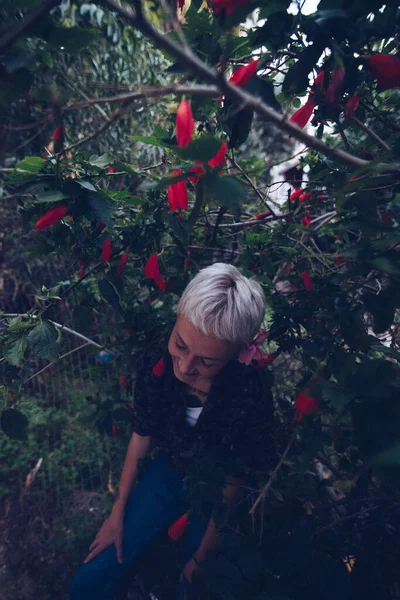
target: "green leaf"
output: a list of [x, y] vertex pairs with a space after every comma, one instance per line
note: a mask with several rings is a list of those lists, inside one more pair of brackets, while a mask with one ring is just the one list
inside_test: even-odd
[[171, 229], [174, 236], [175, 236], [185, 247], [188, 241], [189, 230], [190, 230], [188, 221], [173, 213], [173, 214], [169, 213], [168, 218]]
[[109, 166], [109, 165], [113, 164], [114, 160], [111, 154], [112, 153], [106, 153], [100, 156], [91, 156], [88, 161], [88, 163], [92, 166], [99, 167], [97, 168], [103, 169]]
[[89, 192], [86, 197], [86, 202], [83, 210], [83, 214], [88, 220], [102, 222], [108, 225], [112, 225], [112, 216], [111, 212], [112, 206], [112, 202], [104, 193]]
[[381, 256], [371, 260], [371, 264], [385, 272], [386, 272], [392, 275], [400, 275], [400, 269], [394, 262], [389, 259], [385, 257]]
[[34, 352], [41, 357], [53, 361], [58, 358], [58, 334], [57, 330], [53, 324], [47, 321], [44, 321], [40, 323], [29, 333], [27, 337], [29, 344]]
[[370, 349], [381, 353], [385, 355], [391, 356], [395, 358], [396, 360], [400, 362], [400, 352], [397, 350], [393, 348], [385, 346], [382, 344], [375, 344], [377, 345], [372, 345]]
[[92, 183], [86, 181], [81, 179], [76, 179], [75, 182], [76, 183], [82, 187], [90, 191], [97, 192], [96, 188], [94, 187]]
[[79, 27], [63, 27], [53, 26], [51, 34], [48, 43], [57, 49], [61, 49], [70, 54], [75, 54], [81, 51], [85, 47], [94, 42], [97, 38], [97, 33], [95, 30], [78, 28]]
[[27, 345], [26, 337], [22, 337], [14, 341], [8, 343], [3, 352], [5, 358], [7, 362], [14, 366], [22, 366], [24, 361], [24, 355]]
[[221, 141], [213, 137], [204, 135], [193, 141], [186, 148], [176, 148], [176, 152], [182, 159], [199, 160], [206, 162], [215, 156], [221, 147]]
[[35, 203], [46, 203], [57, 202], [69, 198], [69, 195], [63, 193], [63, 192], [57, 190], [53, 190], [51, 191], [46, 191], [40, 192], [36, 200], [35, 199]]
[[40, 172], [46, 165], [46, 161], [39, 157], [33, 156], [24, 159], [19, 163], [16, 166], [8, 178], [14, 183], [20, 183], [34, 179], [39, 176]]
[[159, 147], [170, 148], [174, 148], [173, 144], [171, 144], [155, 136], [156, 135], [150, 136], [145, 136], [135, 135], [133, 136], [127, 136], [127, 138], [131, 140], [140, 142], [145, 144]]
[[278, 112], [281, 112], [281, 107], [275, 96], [273, 83], [267, 79], [263, 79], [259, 77], [253, 77], [251, 81], [246, 85], [246, 90], [255, 95], [260, 97], [264, 102]]
[[246, 108], [231, 116], [229, 116], [229, 107], [233, 105], [227, 101], [226, 104], [227, 115], [225, 123], [230, 136], [229, 147], [238, 148], [243, 143], [244, 143], [249, 136], [254, 115], [254, 111], [250, 108]]
[[246, 197], [247, 189], [240, 181], [233, 177], [229, 176], [205, 176], [205, 183], [209, 193], [215, 196], [215, 198], [221, 205], [234, 210], [240, 207]]
[[382, 466], [400, 466], [400, 442], [397, 443], [390, 448], [370, 458], [370, 462], [375, 465]]
[[319, 58], [323, 50], [323, 47], [315, 43], [301, 52], [298, 59], [289, 69], [285, 77], [282, 87], [283, 92], [289, 96], [295, 94], [301, 93], [305, 91], [309, 84], [308, 76], [312, 69], [316, 67]]
[[105, 279], [98, 280], [99, 291], [104, 299], [113, 309], [118, 315], [122, 314], [122, 308], [121, 308], [119, 296], [115, 287], [109, 281]]
[[27, 434], [28, 420], [26, 416], [22, 413], [15, 409], [12, 408], [4, 410], [1, 414], [0, 423], [3, 431], [9, 438], [23, 441], [27, 439]]

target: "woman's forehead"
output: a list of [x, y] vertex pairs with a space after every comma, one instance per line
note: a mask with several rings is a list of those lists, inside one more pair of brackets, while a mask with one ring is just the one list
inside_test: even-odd
[[202, 357], [221, 358], [232, 354], [236, 349], [236, 345], [234, 344], [205, 334], [198, 329], [184, 316], [180, 315], [177, 319], [174, 330], [177, 335], [181, 338], [190, 351], [195, 353]]

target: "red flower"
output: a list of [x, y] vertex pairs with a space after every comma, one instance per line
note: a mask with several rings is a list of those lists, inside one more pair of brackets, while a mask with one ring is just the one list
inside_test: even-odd
[[307, 395], [311, 388], [306, 388], [300, 392], [295, 401], [294, 407], [295, 409], [295, 421], [299, 423], [303, 422], [303, 416], [316, 413], [318, 410], [320, 405], [320, 401], [316, 399], [311, 396]]
[[271, 215], [271, 212], [269, 211], [261, 213], [260, 213], [255, 216], [255, 217], [257, 220], [261, 220], [270, 215]]
[[177, 142], [179, 147], [186, 147], [191, 141], [194, 129], [195, 124], [190, 105], [188, 101], [185, 99], [181, 101], [181, 102], [177, 112], [176, 119], [176, 132]]
[[106, 224], [102, 222], [99, 222], [96, 227], [96, 231], [100, 233], [106, 228]]
[[313, 287], [313, 282], [309, 274], [305, 271], [301, 273], [301, 275], [304, 285], [307, 290], [311, 290]]
[[177, 541], [183, 534], [184, 533], [188, 523], [188, 518], [187, 514], [184, 514], [171, 525], [168, 530], [168, 534], [171, 539], [175, 541]]
[[307, 191], [309, 192], [304, 192], [299, 198], [299, 202], [304, 202], [310, 199], [311, 197], [311, 192]]
[[128, 253], [123, 253], [121, 256], [120, 260], [117, 267], [116, 274], [117, 276], [122, 277], [124, 276], [126, 270], [126, 266], [128, 261], [129, 256]]
[[112, 427], [112, 437], [117, 437], [118, 433], [118, 429], [114, 424]]
[[345, 106], [344, 113], [345, 120], [346, 119], [351, 119], [354, 115], [356, 111], [359, 104], [359, 97], [357, 93], [356, 93], [348, 100]]
[[257, 72], [258, 64], [259, 60], [255, 60], [238, 68], [229, 79], [229, 83], [236, 85], [240, 87], [245, 87], [247, 84]]
[[55, 130], [53, 134], [53, 136], [54, 140], [61, 141], [63, 140], [64, 136], [64, 130], [62, 126], [58, 126]]
[[200, 177], [204, 175], [205, 173], [204, 164], [201, 160], [196, 160], [194, 164], [192, 166], [190, 170], [190, 172], [194, 172], [194, 175], [188, 177], [189, 181], [193, 184], [195, 184], [199, 181]]
[[178, 0], [178, 8], [182, 10], [184, 6], [185, 2], [185, 0]]
[[214, 167], [220, 166], [226, 164], [227, 141], [222, 142], [222, 143], [220, 148], [216, 155], [208, 161], [209, 166]]
[[[182, 209], [184, 210], [188, 210], [188, 193], [186, 183], [183, 179], [169, 186], [167, 196], [171, 212]], [[174, 177], [184, 174], [179, 169], [172, 172], [170, 176]]]
[[[208, 162], [208, 166], [215, 167], [220, 166], [226, 164], [226, 159], [227, 143], [228, 142], [224, 141], [215, 156], [211, 158]], [[200, 177], [204, 175], [205, 173], [204, 163], [200, 160], [196, 160], [189, 171], [194, 173], [194, 175], [188, 177], [189, 181], [194, 184], [198, 182]]]
[[115, 168], [111, 167], [109, 167], [108, 169], [107, 167], [107, 172], [109, 173], [113, 173], [115, 172]]
[[270, 364], [275, 360], [276, 356], [276, 354], [269, 354], [258, 360], [257, 364], [258, 368], [264, 368]]
[[119, 378], [120, 387], [122, 391], [126, 391], [126, 385], [127, 383], [126, 376], [122, 375]]
[[323, 200], [328, 198], [327, 196], [323, 194], [319, 194], [318, 196], [317, 194], [317, 199]]
[[86, 273], [85, 268], [82, 266], [79, 271], [77, 277], [80, 279], [84, 277]]
[[51, 209], [42, 217], [36, 222], [36, 227], [41, 231], [43, 231], [48, 228], [48, 227], [57, 223], [65, 216], [68, 210], [68, 206], [58, 206], [58, 207]]
[[324, 72], [323, 70], [319, 72], [316, 78], [315, 77], [314, 85], [317, 89], [322, 90], [323, 86], [324, 78]]
[[159, 268], [158, 258], [157, 254], [152, 254], [149, 258], [145, 266], [144, 273], [146, 278], [152, 279], [159, 288], [164, 292], [166, 287], [167, 282], [162, 279]]
[[105, 262], [109, 262], [112, 254], [112, 245], [111, 241], [108, 237], [104, 242], [101, 255], [101, 259]]
[[313, 113], [316, 104], [310, 99], [301, 107], [290, 117], [289, 121], [295, 124], [300, 128], [304, 128], [310, 119]]
[[326, 103], [331, 106], [337, 106], [340, 100], [343, 86], [345, 73], [343, 67], [337, 67], [333, 72], [329, 85], [326, 92]]
[[392, 55], [380, 54], [375, 54], [377, 55], [370, 56], [368, 60], [368, 64], [373, 78], [377, 81], [378, 85], [381, 89], [391, 89], [400, 87], [400, 58]]
[[213, 12], [215, 16], [219, 16], [224, 10], [227, 15], [231, 14], [238, 9], [249, 4], [251, 0], [212, 0], [212, 6]]
[[295, 200], [301, 196], [303, 192], [302, 191], [300, 188], [298, 188], [294, 190], [290, 196], [290, 201], [294, 201]]
[[153, 368], [152, 371], [152, 372], [155, 377], [160, 377], [164, 374], [165, 370], [165, 365], [164, 360], [162, 357]]
[[151, 296], [147, 297], [146, 302], [149, 306], [150, 305], [152, 304], [152, 301], [150, 297]]
[[306, 216], [301, 219], [303, 225], [307, 227], [311, 224], [311, 220], [310, 217]]

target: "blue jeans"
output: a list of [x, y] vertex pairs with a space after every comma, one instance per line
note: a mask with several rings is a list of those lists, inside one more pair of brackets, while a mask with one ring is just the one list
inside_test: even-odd
[[[115, 545], [110, 546], [88, 563], [81, 565], [74, 577], [70, 592], [70, 600], [112, 600], [118, 592], [123, 577], [132, 566], [132, 562], [141, 554], [152, 540], [163, 530], [167, 528], [188, 509], [186, 485], [165, 457], [157, 457], [130, 493], [125, 510], [123, 544], [123, 563], [118, 563]], [[188, 537], [183, 560], [183, 566], [190, 560], [201, 542], [209, 521], [204, 517], [194, 515], [189, 520]], [[184, 587], [181, 582], [178, 586], [177, 599], [184, 600]]]

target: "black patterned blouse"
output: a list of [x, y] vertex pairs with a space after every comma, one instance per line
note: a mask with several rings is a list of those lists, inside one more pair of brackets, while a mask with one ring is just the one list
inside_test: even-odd
[[275, 462], [274, 438], [273, 401], [271, 391], [272, 376], [270, 372], [232, 361], [221, 370], [214, 380], [207, 400], [196, 424], [191, 427], [186, 421], [186, 407], [192, 405], [186, 391], [187, 387], [174, 376], [171, 355], [158, 348], [148, 352], [139, 365], [135, 386], [133, 431], [142, 436], [151, 436], [157, 448], [165, 453], [181, 476], [186, 476], [212, 473], [236, 476], [246, 473], [249, 468], [267, 472]]

